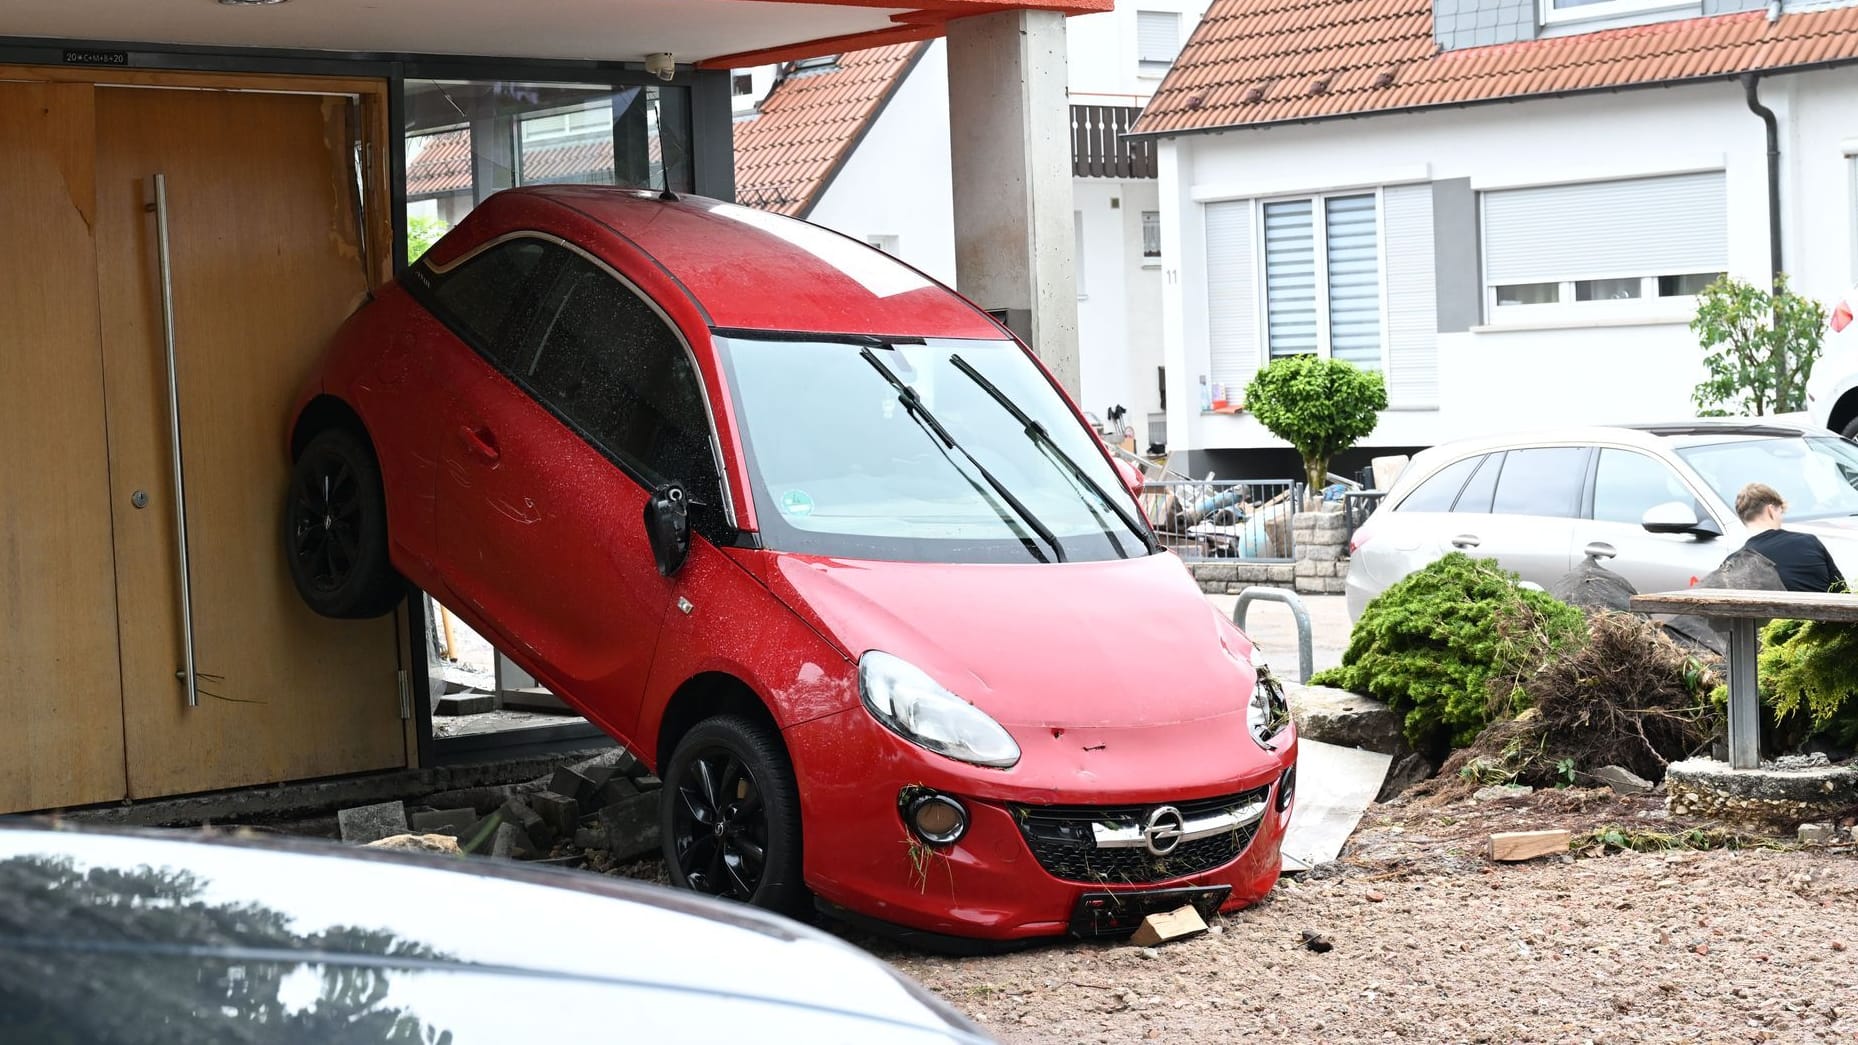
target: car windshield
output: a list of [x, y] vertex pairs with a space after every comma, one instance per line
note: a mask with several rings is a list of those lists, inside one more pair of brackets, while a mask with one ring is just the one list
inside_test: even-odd
[[[1118, 516], [1118, 505], [1138, 519], [1136, 507], [1102, 450], [1032, 359], [1015, 342], [930, 339], [832, 341], [718, 336], [730, 378], [735, 410], [744, 438], [763, 542], [773, 549], [842, 557], [937, 562], [1018, 562], [1106, 560], [1148, 554], [1142, 538]], [[1077, 463], [1088, 483], [1076, 476], [956, 362], [957, 356], [1048, 431], [1057, 449]], [[885, 371], [916, 393], [922, 409], [910, 410]], [[935, 430], [938, 423], [956, 445], [951, 447]]]
[[1724, 501], [1732, 505], [1744, 485], [1757, 482], [1771, 486], [1786, 500], [1789, 519], [1802, 520], [1858, 515], [1858, 447], [1843, 439], [1827, 436], [1799, 438], [1783, 437], [1746, 439], [1680, 448], [1677, 452]]

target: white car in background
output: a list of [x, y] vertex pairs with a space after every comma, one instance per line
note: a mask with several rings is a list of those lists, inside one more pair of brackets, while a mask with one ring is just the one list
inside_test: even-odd
[[1615, 554], [1604, 563], [1643, 592], [1679, 590], [1695, 584], [1742, 544], [1747, 534], [1732, 508], [1736, 494], [1750, 481], [1773, 486], [1787, 501], [1786, 527], [1820, 536], [1846, 575], [1858, 577], [1858, 445], [1817, 426], [1775, 419], [1727, 419], [1612, 427], [1575, 428], [1442, 444], [1414, 456], [1381, 504], [1352, 537], [1346, 584], [1347, 607], [1352, 622], [1372, 598], [1413, 571], [1455, 550], [1493, 559], [1525, 580], [1548, 588], [1582, 560], [1586, 546], [1598, 542]]
[[1807, 414], [1814, 424], [1850, 438], [1858, 438], [1858, 342], [1835, 342], [1815, 364], [1807, 385]]

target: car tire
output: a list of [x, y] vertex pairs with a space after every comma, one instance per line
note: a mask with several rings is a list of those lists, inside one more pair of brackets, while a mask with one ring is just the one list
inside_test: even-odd
[[371, 619], [390, 613], [405, 595], [405, 584], [389, 560], [385, 497], [377, 459], [363, 437], [349, 428], [330, 428], [312, 437], [294, 463], [284, 513], [284, 554], [293, 583], [305, 603], [322, 616], [341, 619]]
[[1847, 422], [1840, 434], [1847, 439], [1858, 440], [1858, 417], [1854, 417], [1852, 420]]
[[808, 896], [802, 875], [800, 806], [790, 759], [772, 727], [730, 714], [702, 720], [680, 739], [663, 772], [663, 799], [660, 811], [661, 838], [669, 876], [675, 886], [791, 915], [801, 914]]

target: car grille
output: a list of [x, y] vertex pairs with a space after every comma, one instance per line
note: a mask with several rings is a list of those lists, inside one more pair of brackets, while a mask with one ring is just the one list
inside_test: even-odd
[[[1036, 859], [1047, 872], [1064, 880], [1107, 885], [1152, 883], [1205, 872], [1233, 861], [1247, 849], [1263, 818], [1222, 834], [1183, 843], [1166, 856], [1157, 856], [1143, 847], [1098, 848], [1091, 825], [1100, 823], [1115, 827], [1142, 826], [1156, 806], [1012, 806], [1008, 807]], [[1270, 791], [1269, 785], [1233, 795], [1171, 803], [1189, 820], [1216, 815], [1232, 809], [1264, 801]]]

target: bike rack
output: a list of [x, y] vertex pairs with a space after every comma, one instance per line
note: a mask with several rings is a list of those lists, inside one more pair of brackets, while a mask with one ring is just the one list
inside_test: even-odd
[[1299, 684], [1306, 684], [1313, 673], [1313, 643], [1310, 619], [1306, 608], [1297, 594], [1288, 589], [1252, 585], [1238, 595], [1232, 614], [1232, 623], [1243, 631], [1248, 605], [1254, 601], [1267, 601], [1283, 603], [1291, 609], [1297, 626], [1299, 646]]

